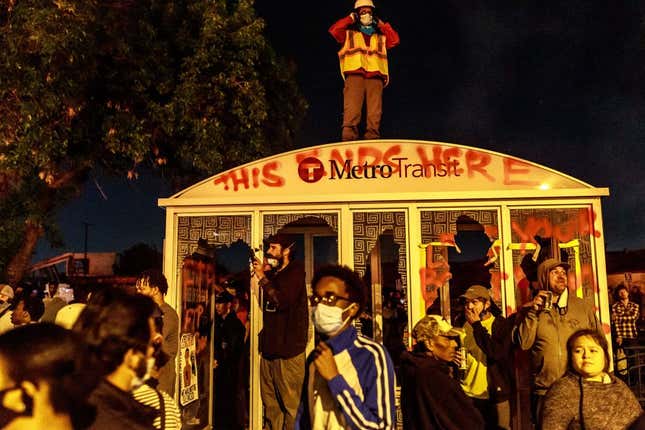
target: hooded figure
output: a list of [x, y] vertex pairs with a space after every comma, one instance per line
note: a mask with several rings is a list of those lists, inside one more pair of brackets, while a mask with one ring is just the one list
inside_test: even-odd
[[[551, 258], [542, 262], [538, 268], [538, 280], [541, 289], [534, 299], [523, 310], [517, 330], [520, 345], [523, 350], [530, 350], [532, 385], [532, 393], [535, 397], [533, 404], [534, 420], [537, 422], [544, 396], [551, 385], [558, 379], [564, 375], [567, 367], [567, 340], [575, 332], [582, 329], [591, 329], [601, 332], [601, 328], [593, 309], [585, 300], [569, 294], [567, 271], [569, 264]], [[544, 306], [546, 298], [550, 291], [552, 298], [553, 305], [551, 309]]]

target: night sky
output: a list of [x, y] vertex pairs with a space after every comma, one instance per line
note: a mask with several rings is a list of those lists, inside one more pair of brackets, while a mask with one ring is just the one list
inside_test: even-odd
[[[639, 1], [570, 0], [558, 2], [521, 2], [427, 1], [389, 2], [376, 0], [377, 15], [391, 23], [401, 36], [401, 45], [389, 51], [391, 83], [384, 91], [384, 108], [381, 137], [440, 141], [493, 150], [539, 163], [599, 187], [609, 187], [611, 195], [603, 200], [605, 239], [608, 250], [645, 248], [644, 210], [645, 182], [641, 165], [645, 160], [645, 6]], [[311, 108], [297, 143], [304, 147], [339, 141], [342, 112], [342, 84], [336, 54], [339, 46], [326, 31], [335, 20], [349, 13], [353, 2], [347, 0], [310, 2], [258, 0], [255, 7], [267, 23], [267, 35], [278, 52], [297, 65], [299, 82]], [[170, 196], [170, 190], [164, 181], [144, 175], [136, 182], [98, 176], [98, 181], [109, 200], [104, 200], [93, 180], [88, 183], [80, 198], [65, 207], [58, 216], [68, 248], [53, 250], [41, 243], [36, 258], [83, 248], [83, 222], [90, 222], [89, 251], [120, 251], [140, 241], [161, 247], [164, 233], [164, 211], [156, 206], [156, 198]]]

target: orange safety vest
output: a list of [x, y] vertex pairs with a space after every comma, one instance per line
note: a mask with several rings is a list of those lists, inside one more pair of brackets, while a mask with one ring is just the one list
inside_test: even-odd
[[386, 37], [381, 34], [373, 34], [369, 39], [369, 46], [366, 46], [363, 34], [359, 31], [347, 30], [344, 44], [338, 53], [340, 65], [341, 74], [345, 80], [345, 73], [361, 69], [361, 68], [367, 72], [377, 72], [384, 76], [386, 86], [389, 81], [387, 54], [386, 45]]

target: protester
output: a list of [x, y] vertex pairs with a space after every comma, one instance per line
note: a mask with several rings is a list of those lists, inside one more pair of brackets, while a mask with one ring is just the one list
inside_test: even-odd
[[13, 324], [11, 322], [11, 314], [13, 309], [12, 304], [14, 297], [14, 290], [10, 285], [6, 284], [0, 284], [0, 334], [13, 328]]
[[392, 26], [376, 17], [374, 3], [370, 0], [357, 0], [354, 5], [354, 10], [347, 16], [339, 20], [330, 27], [329, 32], [342, 47], [338, 53], [341, 72], [344, 81], [344, 108], [342, 130], [342, 141], [357, 140], [359, 135], [358, 127], [361, 119], [364, 100], [366, 103], [366, 124], [365, 139], [380, 139], [380, 125], [382, 113], [382, 90], [389, 82], [387, 50], [399, 45], [399, 36]]
[[642, 413], [640, 404], [630, 389], [619, 379], [608, 373], [610, 362], [608, 346], [605, 336], [595, 330], [586, 329], [575, 332], [567, 341], [568, 363], [568, 373], [554, 383], [546, 395], [543, 412], [542, 428], [550, 430], [580, 429], [591, 430], [616, 430], [628, 428]]
[[136, 283], [136, 288], [138, 293], [151, 298], [160, 309], [163, 314], [163, 350], [169, 357], [168, 362], [160, 369], [159, 376], [159, 389], [167, 393], [172, 397], [175, 392], [176, 366], [175, 359], [178, 353], [179, 343], [179, 318], [177, 312], [163, 300], [168, 291], [168, 284], [164, 275], [158, 270], [145, 270], [139, 277]]
[[43, 314], [44, 310], [44, 304], [41, 298], [35, 294], [24, 294], [15, 300], [15, 307], [11, 315], [11, 321], [14, 327], [37, 322]]
[[615, 289], [616, 300], [611, 308], [611, 314], [612, 324], [615, 331], [615, 341], [617, 346], [624, 347], [638, 346], [638, 335], [637, 322], [640, 317], [639, 305], [630, 301], [628, 288], [624, 285], [620, 285]]
[[265, 408], [265, 417], [271, 430], [293, 429], [305, 372], [305, 350], [307, 342], [309, 314], [308, 314], [304, 267], [301, 262], [293, 260], [295, 245], [295, 239], [289, 235], [275, 234], [267, 240], [269, 246], [266, 252], [267, 262], [271, 269], [267, 271], [265, 265], [257, 259], [253, 261], [254, 276], [252, 282], [263, 290], [263, 299], [261, 303], [263, 316], [263, 329], [260, 334], [260, 351], [261, 355], [260, 372], [260, 384], [262, 401]]
[[14, 297], [14, 293], [13, 289], [10, 285], [6, 284], [0, 284], [0, 316], [9, 306]]
[[86, 356], [86, 369], [91, 369], [103, 378], [88, 400], [97, 407], [97, 416], [91, 430], [127, 429], [132, 430], [149, 429], [153, 427], [153, 421], [158, 414], [155, 409], [141, 404], [132, 397], [132, 391], [136, 380], [144, 379], [148, 366], [148, 358], [152, 357], [153, 349], [151, 343], [154, 333], [154, 322], [152, 317], [156, 308], [152, 299], [139, 295], [131, 295], [121, 290], [110, 288], [94, 294], [74, 325], [73, 330], [81, 335], [91, 352]]
[[439, 315], [426, 315], [413, 328], [412, 336], [416, 343], [412, 352], [402, 353], [400, 370], [401, 384], [401, 406], [403, 414], [403, 425], [405, 430], [462, 430], [467, 429], [471, 430], [484, 429], [484, 421], [478, 409], [474, 407], [471, 399], [464, 393], [459, 382], [455, 377], [453, 362], [462, 360], [455, 350], [460, 333]]
[[464, 326], [465, 336], [463, 344], [468, 354], [467, 365], [461, 385], [466, 395], [472, 398], [475, 406], [481, 413], [486, 423], [486, 429], [510, 429], [510, 399], [512, 392], [512, 366], [511, 355], [513, 322], [507, 320], [501, 315], [501, 311], [492, 300], [488, 289], [480, 285], [473, 285], [461, 296], [464, 306], [464, 315], [467, 322]]
[[217, 295], [215, 299], [216, 320], [215, 320], [214, 345], [215, 350], [214, 371], [213, 428], [217, 430], [242, 430], [244, 426], [244, 388], [242, 384], [243, 380], [243, 359], [245, 328], [231, 308], [234, 297], [228, 291], [224, 290]]
[[327, 266], [318, 270], [312, 279], [313, 293], [310, 299], [313, 311], [315, 329], [320, 340], [308, 359], [308, 369], [296, 425], [297, 429], [329, 430], [342, 428], [371, 429], [393, 429], [395, 422], [394, 391], [395, 387], [395, 377], [391, 358], [382, 345], [358, 334], [352, 323], [360, 313], [366, 302], [365, 288], [358, 274], [345, 266]]
[[545, 394], [551, 385], [565, 373], [567, 366], [567, 340], [577, 329], [590, 329], [601, 332], [600, 326], [595, 316], [593, 308], [582, 299], [570, 294], [568, 288], [567, 263], [551, 258], [544, 261], [538, 266], [538, 280], [541, 289], [531, 302], [522, 308], [517, 334], [521, 348], [530, 351], [532, 382], [532, 418], [538, 426]]
[[154, 388], [147, 384], [142, 384], [133, 390], [132, 395], [135, 400], [143, 405], [150, 407], [158, 411], [158, 415], [153, 422], [153, 429], [170, 430], [180, 430], [182, 427], [181, 418], [181, 414], [175, 400], [166, 393]]
[[134, 388], [132, 392], [133, 398], [141, 404], [154, 408], [159, 414], [155, 419], [153, 423], [155, 429], [170, 430], [181, 429], [181, 415], [178, 407], [175, 401], [167, 393], [157, 389], [158, 385], [159, 369], [163, 367], [167, 362], [169, 357], [163, 350], [162, 346], [163, 342], [163, 315], [157, 306], [153, 312], [154, 328], [154, 334], [151, 342], [153, 349], [152, 357], [148, 358], [146, 375], [141, 380], [135, 378]]
[[93, 378], [83, 371], [81, 358], [86, 354], [85, 347], [78, 336], [67, 330], [49, 323], [23, 325], [0, 336], [0, 428], [10, 430], [32, 430], [36, 429], [59, 430], [81, 429], [90, 426], [94, 418], [94, 410], [87, 402], [87, 398], [98, 382], [98, 378]]
[[58, 283], [50, 283], [46, 285], [48, 296], [43, 300], [44, 304], [44, 311], [42, 316], [40, 319], [41, 322], [49, 322], [54, 323], [57, 315], [58, 311], [64, 307], [67, 303], [59, 294], [59, 287]]

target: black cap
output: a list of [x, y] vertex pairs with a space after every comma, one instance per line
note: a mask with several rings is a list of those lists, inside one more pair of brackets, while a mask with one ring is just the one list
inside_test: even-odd
[[219, 293], [218, 293], [215, 298], [215, 303], [229, 303], [233, 301], [234, 297], [234, 296], [227, 291], [223, 291]]
[[295, 238], [290, 235], [279, 233], [272, 235], [266, 239], [266, 243], [270, 244], [272, 243], [276, 243], [281, 245], [283, 249], [289, 247], [295, 243]]

